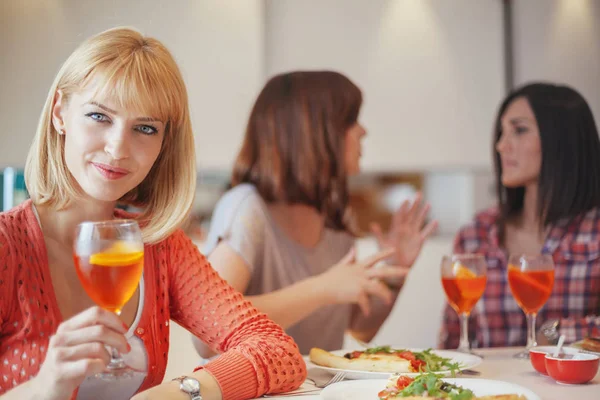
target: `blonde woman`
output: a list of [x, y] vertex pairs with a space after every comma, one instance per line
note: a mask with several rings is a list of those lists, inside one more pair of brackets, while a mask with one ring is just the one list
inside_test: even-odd
[[[201, 396], [206, 400], [254, 398], [268, 392], [280, 392], [297, 388], [305, 378], [305, 366], [296, 346], [281, 328], [251, 306], [219, 276], [178, 227], [190, 211], [195, 187], [195, 157], [186, 90], [179, 69], [167, 49], [158, 41], [130, 29], [118, 28], [101, 33], [85, 41], [64, 63], [49, 92], [26, 164], [26, 181], [32, 199], [0, 215], [0, 396], [1, 400], [26, 398], [47, 399], [128, 399], [140, 392], [135, 398], [178, 399], [193, 398], [175, 382], [162, 383], [168, 356], [169, 320], [173, 319], [223, 354], [218, 359], [189, 375], [190, 382], [199, 383]], [[72, 259], [72, 246], [76, 225], [83, 221], [109, 220], [115, 218], [137, 218], [142, 228], [145, 245], [144, 275], [134, 296], [124, 307], [120, 318], [95, 306], [78, 281]], [[105, 346], [115, 347], [132, 360], [147, 364], [138, 378], [108, 383], [94, 377], [104, 369], [109, 359]], [[139, 216], [116, 210], [117, 203], [134, 204], [144, 210]]]

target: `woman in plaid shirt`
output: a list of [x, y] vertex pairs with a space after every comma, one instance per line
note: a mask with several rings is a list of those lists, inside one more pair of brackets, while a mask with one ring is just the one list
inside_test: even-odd
[[[455, 238], [454, 253], [477, 253], [485, 255], [488, 264], [487, 285], [484, 295], [471, 314], [469, 325], [469, 334], [473, 347], [525, 346], [527, 331], [525, 316], [513, 298], [507, 280], [507, 262], [509, 254], [552, 254], [555, 265], [555, 282], [552, 295], [537, 315], [544, 335], [537, 335], [551, 340], [564, 333], [568, 342], [572, 342], [590, 335], [597, 335], [600, 327], [600, 204], [600, 140], [591, 110], [582, 96], [569, 87], [540, 83], [534, 83], [520, 88], [510, 94], [501, 105], [495, 125], [494, 146], [494, 157], [497, 182], [498, 206], [478, 214], [473, 222], [461, 229]], [[446, 306], [440, 337], [440, 348], [455, 348], [459, 345], [460, 326], [456, 311]]]

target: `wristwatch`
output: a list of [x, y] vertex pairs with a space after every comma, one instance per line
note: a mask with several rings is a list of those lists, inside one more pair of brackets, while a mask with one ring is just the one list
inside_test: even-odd
[[540, 327], [540, 331], [548, 341], [549, 343], [554, 345], [558, 343], [559, 334], [558, 330], [560, 325], [560, 321], [556, 319], [554, 320], [549, 320], [543, 323]]
[[181, 376], [172, 380], [180, 382], [180, 390], [190, 395], [190, 400], [203, 400], [203, 399], [200, 393], [200, 384], [198, 380], [194, 378], [186, 376]]

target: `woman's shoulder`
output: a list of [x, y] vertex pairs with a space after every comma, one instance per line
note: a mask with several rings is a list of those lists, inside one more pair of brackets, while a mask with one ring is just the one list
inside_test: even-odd
[[490, 207], [490, 208], [477, 212], [472, 220], [468, 223], [462, 226], [460, 230], [461, 231], [472, 229], [490, 228], [495, 225], [500, 215], [499, 211], [497, 207]]
[[593, 208], [575, 218], [570, 220], [564, 219], [568, 223], [562, 227], [566, 232], [566, 236], [570, 241], [577, 242], [593, 242], [600, 243], [600, 208]]
[[489, 241], [500, 214], [497, 207], [491, 207], [477, 213], [471, 221], [460, 228], [455, 238], [455, 241], [460, 242], [475, 242], [480, 243]]
[[[18, 240], [15, 236], [25, 235], [26, 236], [30, 236], [35, 233], [30, 231], [28, 228], [31, 222], [36, 219], [33, 211], [31, 199], [24, 202], [6, 211], [0, 213], [0, 241], [7, 241]], [[32, 242], [33, 237], [29, 237], [28, 242]]]
[[236, 186], [230, 189], [220, 198], [215, 207], [212, 219], [213, 223], [218, 222], [230, 225], [233, 219], [250, 216], [255, 219], [264, 214], [264, 202], [259, 192], [252, 184], [245, 183]]
[[239, 205], [244, 204], [249, 202], [254, 203], [259, 203], [263, 202], [262, 198], [255, 186], [249, 183], [243, 183], [233, 187], [225, 192], [219, 200], [218, 204], [224, 203], [230, 205]]

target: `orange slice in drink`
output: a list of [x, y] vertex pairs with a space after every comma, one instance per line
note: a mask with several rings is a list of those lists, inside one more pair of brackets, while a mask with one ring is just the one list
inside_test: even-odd
[[455, 278], [460, 279], [469, 279], [476, 278], [477, 276], [474, 272], [470, 270], [466, 267], [459, 263], [455, 263], [453, 266], [453, 271]]
[[100, 253], [92, 254], [89, 259], [89, 263], [91, 264], [114, 267], [130, 265], [141, 260], [144, 254], [143, 251], [139, 251], [138, 248], [125, 242], [120, 241], [113, 244], [111, 247]]
[[545, 286], [541, 283], [535, 279], [530, 276], [527, 272], [522, 272], [518, 267], [510, 265], [508, 269], [512, 274], [512, 279], [518, 280], [522, 283], [529, 286], [533, 289], [536, 289], [543, 293], [548, 294], [552, 291], [552, 287]]

